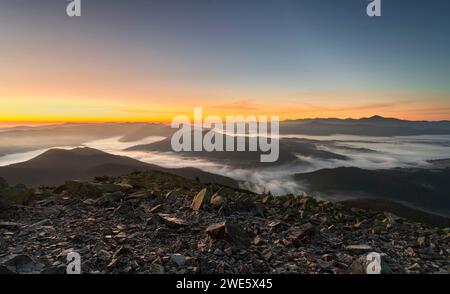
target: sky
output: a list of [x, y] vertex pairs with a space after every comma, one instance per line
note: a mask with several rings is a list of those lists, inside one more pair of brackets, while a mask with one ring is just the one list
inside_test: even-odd
[[82, 16], [70, 18], [65, 14], [67, 0], [1, 0], [0, 5], [0, 123], [29, 122], [160, 121], [168, 122], [176, 115], [192, 115], [194, 107], [203, 107], [205, 115], [278, 115], [282, 119], [325, 117], [356, 118], [378, 115], [415, 120], [442, 120], [450, 118], [450, 1], [382, 0], [382, 16], [370, 18], [366, 14], [367, 0], [82, 0]]

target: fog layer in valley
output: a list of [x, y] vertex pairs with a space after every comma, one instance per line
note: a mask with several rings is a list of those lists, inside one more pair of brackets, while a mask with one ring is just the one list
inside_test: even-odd
[[[349, 160], [329, 159], [323, 159], [298, 155], [299, 161], [295, 163], [254, 169], [237, 168], [231, 164], [225, 165], [204, 159], [181, 156], [172, 152], [158, 152], [126, 151], [125, 149], [136, 145], [149, 144], [163, 140], [164, 136], [151, 136], [140, 140], [128, 142], [122, 142], [120, 136], [90, 141], [79, 145], [65, 146], [52, 146], [67, 149], [79, 146], [84, 146], [93, 148], [117, 155], [128, 156], [141, 161], [169, 168], [188, 167], [195, 167], [210, 172], [230, 177], [243, 182], [242, 186], [257, 192], [269, 191], [276, 195], [289, 193], [296, 194], [308, 191], [308, 187], [292, 180], [292, 176], [297, 173], [305, 173], [324, 168], [334, 168], [342, 166], [351, 166], [366, 169], [386, 169], [400, 167], [431, 167], [430, 160], [450, 158], [450, 135], [435, 135], [399, 137], [372, 137], [337, 135], [329, 136], [313, 136], [289, 135], [288, 137], [306, 138], [310, 140], [320, 149], [347, 156]], [[0, 157], [0, 166], [26, 161], [52, 148], [38, 148], [32, 151], [13, 153]]]

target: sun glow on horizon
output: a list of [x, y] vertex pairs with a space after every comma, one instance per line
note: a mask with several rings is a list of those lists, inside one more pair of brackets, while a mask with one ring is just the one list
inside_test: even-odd
[[[26, 96], [5, 98], [0, 96], [0, 123], [5, 124], [9, 123], [24, 122], [31, 124], [60, 123], [139, 122], [170, 123], [175, 116], [183, 115], [192, 118], [194, 108], [199, 107], [203, 108], [205, 115], [215, 115], [224, 118], [228, 116], [279, 116], [281, 120], [287, 120], [313, 118], [338, 118], [342, 119], [351, 118], [357, 119], [376, 115], [411, 120], [428, 120], [433, 121], [450, 119], [450, 97], [444, 94], [383, 92], [371, 93], [343, 91], [311, 92], [292, 94], [280, 93], [279, 98], [274, 94], [261, 94], [262, 99], [238, 99], [234, 96], [224, 94], [218, 95], [213, 98], [195, 99], [193, 93], [177, 99], [170, 97], [148, 99], [141, 97], [132, 99], [118, 98], [115, 90], [110, 90], [112, 99], [92, 99], [88, 97], [56, 98], [58, 93], [49, 98], [34, 97], [30, 99]], [[209, 93], [203, 97], [212, 97]]]

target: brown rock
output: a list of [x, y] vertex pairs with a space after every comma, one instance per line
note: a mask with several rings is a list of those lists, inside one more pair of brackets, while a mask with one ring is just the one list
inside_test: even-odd
[[301, 239], [306, 236], [313, 237], [315, 232], [314, 230], [315, 226], [310, 223], [306, 223], [302, 225], [297, 227], [292, 227], [290, 231], [289, 239], [292, 241], [297, 241]]
[[167, 225], [168, 226], [173, 228], [177, 228], [187, 226], [187, 223], [183, 220], [176, 217], [168, 214], [158, 213], [157, 215], [160, 221]]
[[274, 228], [280, 225], [281, 223], [282, 222], [277, 220], [275, 221], [271, 221], [267, 226], [272, 229], [273, 228]]
[[333, 260], [333, 255], [331, 254], [326, 254], [322, 255], [321, 259], [327, 262], [329, 262]]
[[146, 191], [138, 191], [136, 192], [135, 192], [131, 194], [126, 197], [128, 199], [143, 199], [148, 197], [151, 195]]
[[268, 247], [270, 248], [268, 248], [262, 252], [262, 257], [267, 261], [269, 261], [273, 256], [272, 248]]
[[263, 241], [261, 237], [259, 235], [255, 237], [253, 241], [253, 244], [257, 246], [263, 243], [261, 242]]
[[205, 230], [211, 238], [215, 239], [224, 240], [237, 247], [242, 248], [250, 247], [251, 239], [246, 231], [242, 229], [236, 224], [231, 223], [224, 221], [210, 226]]
[[153, 213], [157, 211], [158, 209], [162, 207], [162, 204], [159, 204], [155, 206], [150, 209], [149, 208], [149, 213]]
[[408, 247], [406, 250], [406, 254], [411, 257], [415, 255], [415, 253], [412, 247]]
[[287, 246], [291, 246], [292, 245], [292, 241], [286, 239], [282, 239], [281, 242], [283, 245], [287, 247]]
[[425, 244], [426, 238], [424, 237], [418, 237], [417, 240], [418, 246], [422, 248], [426, 245]]
[[266, 204], [270, 198], [270, 197], [268, 194], [266, 197], [265, 195], [261, 201], [263, 204]]
[[209, 200], [211, 194], [209, 189], [207, 188], [205, 188], [199, 192], [194, 198], [192, 202], [191, 207], [194, 211], [196, 211], [200, 210], [201, 207], [204, 202]]
[[117, 263], [117, 259], [114, 258], [114, 260], [113, 258], [107, 266], [107, 268], [111, 269], [112, 268], [116, 267]]
[[210, 203], [215, 206], [221, 206], [223, 204], [223, 200], [221, 196], [217, 194], [214, 194], [211, 198], [211, 199]]

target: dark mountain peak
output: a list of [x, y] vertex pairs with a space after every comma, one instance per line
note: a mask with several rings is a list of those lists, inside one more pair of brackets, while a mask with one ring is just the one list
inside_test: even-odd
[[40, 155], [47, 155], [45, 156], [54, 155], [64, 154], [69, 155], [85, 155], [83, 156], [95, 155], [106, 154], [105, 152], [95, 149], [87, 147], [79, 147], [71, 149], [66, 149], [56, 148], [50, 149]]
[[85, 147], [78, 147], [73, 149], [66, 149], [56, 148], [50, 149], [30, 160], [31, 161], [49, 160], [62, 158], [66, 159], [71, 158], [76, 158], [90, 156], [94, 156], [109, 155], [102, 151], [96, 149]]
[[73, 149], [67, 150], [62, 150], [65, 151], [68, 153], [70, 153], [78, 155], [88, 156], [95, 155], [107, 155], [107, 153], [97, 149], [86, 147], [78, 147]]
[[373, 115], [373, 116], [366, 118], [362, 118], [359, 120], [364, 121], [382, 122], [389, 121], [402, 121], [402, 120], [395, 118], [388, 118], [378, 115]]
[[72, 149], [64, 149], [56, 148], [48, 150], [41, 154], [27, 161], [11, 165], [11, 167], [28, 168], [66, 169], [73, 170], [87, 169], [102, 164], [111, 162], [125, 164], [123, 163], [133, 164], [140, 161], [128, 158], [113, 155], [96, 149], [84, 147], [80, 147]]
[[381, 120], [385, 119], [385, 118], [379, 115], [375, 115], [371, 117], [369, 117], [369, 119], [374, 120]]

